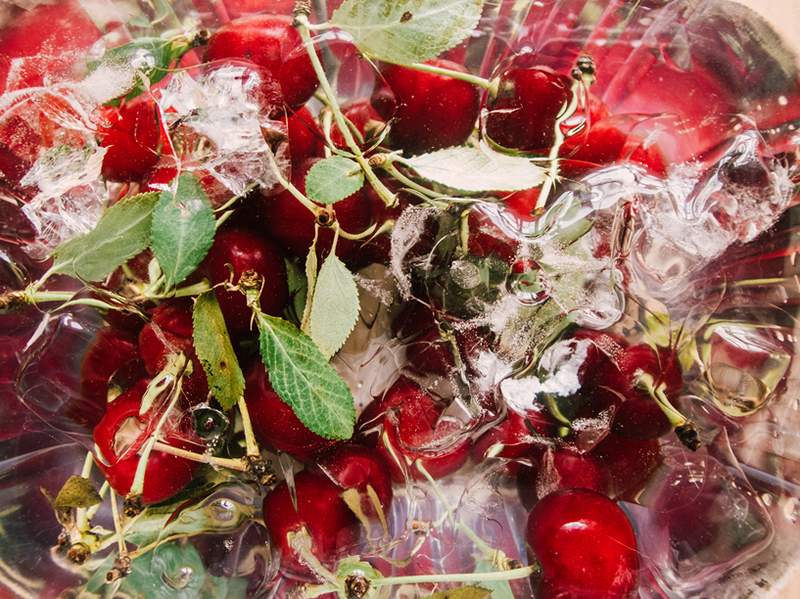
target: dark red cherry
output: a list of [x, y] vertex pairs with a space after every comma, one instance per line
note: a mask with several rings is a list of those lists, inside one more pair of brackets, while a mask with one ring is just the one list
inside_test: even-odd
[[290, 116], [287, 120], [290, 156], [293, 167], [300, 167], [307, 159], [323, 157], [325, 144], [323, 133], [310, 111], [305, 106]]
[[[314, 237], [315, 221], [313, 215], [286, 190], [279, 193], [263, 197], [260, 215], [263, 225], [272, 238], [292, 254], [305, 259]], [[362, 190], [333, 205], [333, 209], [337, 220], [343, 229], [351, 233], [359, 233], [367, 229], [371, 223], [370, 203], [366, 194]], [[316, 248], [318, 256], [323, 257], [330, 251], [334, 235], [333, 228], [322, 226], [320, 230]], [[361, 243], [339, 237], [336, 255], [345, 260], [355, 256]], [[292, 173], [292, 182], [301, 192], [305, 193], [305, 178], [308, 171], [317, 159], [312, 159], [307, 161]]]
[[508, 235], [493, 219], [488, 211], [477, 208], [470, 211], [468, 218], [469, 231], [468, 246], [470, 254], [481, 257], [492, 255], [509, 264], [513, 263], [519, 248], [519, 241]]
[[387, 391], [382, 398], [377, 398], [367, 405], [359, 417], [357, 427], [360, 435], [371, 444], [379, 443], [378, 436], [387, 413], [396, 411], [403, 413], [399, 427], [403, 436], [423, 433], [434, 428], [444, 408], [414, 382], [406, 377], [401, 376]]
[[[385, 126], [385, 121], [375, 109], [369, 99], [362, 99], [348, 104], [342, 107], [342, 111], [344, 115], [355, 127], [361, 136], [365, 146], [371, 145], [372, 142], [376, 140]], [[333, 124], [331, 132], [331, 139], [336, 146], [342, 149], [348, 149], [343, 136], [337, 127]], [[357, 136], [355, 136], [357, 141], [359, 141]]]
[[99, 331], [84, 357], [81, 366], [81, 391], [84, 397], [94, 402], [100, 407], [104, 408], [108, 401], [109, 383], [111, 379], [120, 369], [127, 368], [138, 371], [137, 365], [141, 368], [136, 337], [131, 332], [111, 327], [105, 327]]
[[659, 444], [656, 439], [634, 439], [620, 436], [612, 432], [608, 435], [593, 449], [592, 453], [608, 472], [609, 492], [612, 497], [625, 497], [634, 494], [643, 488], [652, 474], [659, 466], [663, 459]]
[[656, 387], [664, 383], [666, 394], [671, 397], [679, 393], [683, 384], [682, 373], [677, 356], [671, 348], [659, 348], [655, 350], [645, 343], [625, 348], [614, 363], [607, 363], [598, 369], [597, 384], [610, 388], [624, 395], [636, 394], [640, 392], [639, 381], [641, 374], [648, 374], [652, 377]]
[[541, 566], [543, 583], [552, 597], [583, 599], [626, 598], [636, 587], [639, 564], [636, 538], [630, 522], [624, 512], [611, 500], [595, 492], [584, 489], [568, 489], [549, 494], [535, 505], [528, 518], [526, 540], [529, 548]]
[[432, 328], [408, 344], [406, 354], [410, 366], [418, 372], [435, 374], [441, 376], [447, 376], [455, 366], [451, 343], [441, 337], [438, 329]]
[[278, 83], [285, 103], [292, 110], [299, 108], [311, 97], [318, 85], [318, 81], [309, 58], [303, 46], [299, 33], [292, 25], [292, 17], [280, 15], [256, 15], [236, 19], [219, 28], [209, 39], [206, 56], [209, 61], [225, 59], [243, 59], [251, 62], [262, 68], [266, 76]]
[[571, 82], [568, 77], [558, 74], [546, 67], [531, 64], [532, 58], [528, 55], [521, 55], [515, 59], [511, 66], [501, 73], [496, 94], [489, 98], [485, 123], [485, 133], [491, 142], [506, 148], [539, 153], [546, 153], [555, 142], [556, 118], [571, 98]]
[[[384, 121], [392, 119], [390, 137], [391, 145], [409, 154], [422, 153], [464, 143], [473, 131], [479, 112], [479, 91], [472, 84], [446, 76], [424, 72], [397, 65], [384, 65], [381, 72], [389, 89], [379, 83], [371, 99], [373, 106]], [[437, 59], [427, 62], [434, 66], [462, 72], [467, 72], [463, 66], [446, 60]]]
[[289, 535], [305, 529], [311, 537], [311, 553], [323, 563], [330, 563], [337, 553], [353, 543], [357, 538], [358, 530], [356, 518], [341, 498], [342, 489], [324, 475], [302, 470], [293, 477], [297, 505], [296, 509], [288, 486], [285, 480], [266, 495], [263, 504], [264, 522], [270, 533], [273, 545], [278, 548], [281, 555], [281, 570], [289, 575], [316, 578], [303, 559], [291, 546]]
[[[106, 412], [95, 428], [93, 436], [98, 450], [98, 465], [112, 488], [123, 497], [129, 493], [139, 461], [138, 452], [154, 430], [157, 418], [150, 414], [140, 415], [139, 411], [143, 394], [149, 381], [142, 380], [108, 405]], [[184, 488], [192, 479], [196, 463], [176, 456], [153, 450], [148, 459], [141, 499], [144, 504], [158, 503], [171, 497]], [[181, 448], [193, 448], [178, 431], [162, 431], [162, 438], [165, 443]]]
[[[260, 307], [265, 314], [279, 315], [287, 303], [289, 295], [288, 291], [286, 269], [283, 257], [277, 247], [268, 240], [247, 230], [230, 228], [218, 232], [205, 260], [204, 265], [213, 284], [218, 284], [230, 280], [236, 285], [242, 274], [252, 271], [264, 278], [264, 285], [260, 298]], [[245, 296], [240, 291], [231, 291], [218, 287], [215, 292], [227, 325], [232, 333], [243, 333], [249, 330], [252, 311], [246, 304]]]
[[528, 467], [521, 469], [518, 479], [518, 489], [523, 505], [529, 509], [536, 501], [539, 492], [551, 492], [564, 489], [587, 489], [600, 493], [605, 493], [607, 486], [607, 477], [604, 467], [595, 457], [589, 454], [581, 454], [566, 448], [545, 453], [537, 462], [535, 467]]
[[253, 429], [257, 439], [275, 450], [282, 451], [300, 460], [310, 462], [333, 446], [335, 442], [319, 436], [309, 430], [297, 417], [289, 406], [279, 397], [270, 384], [266, 370], [261, 362], [255, 362], [246, 374], [245, 400], [251, 418]]
[[655, 400], [649, 397], [629, 397], [619, 405], [614, 416], [614, 421], [612, 427], [613, 432], [620, 436], [638, 439], [653, 439], [668, 434], [672, 429], [671, 424]]
[[318, 469], [343, 489], [356, 489], [361, 496], [361, 508], [366, 515], [377, 515], [376, 508], [370, 498], [368, 487], [372, 488], [384, 513], [388, 513], [393, 494], [391, 480], [388, 466], [382, 457], [372, 449], [364, 446], [353, 444], [347, 444], [335, 448], [317, 462]]
[[172, 300], [162, 304], [153, 310], [150, 322], [143, 327], [139, 335], [139, 352], [147, 372], [151, 376], [158, 374], [167, 364], [168, 355], [181, 352], [192, 362], [192, 373], [183, 379], [183, 394], [190, 403], [198, 403], [206, 400], [208, 395], [208, 385], [205, 373], [195, 353], [192, 338], [193, 331], [192, 316], [192, 307], [190, 301]]
[[[473, 460], [479, 463], [488, 458], [496, 457], [511, 460], [529, 457], [535, 455], [537, 459], [546, 446], [547, 438], [554, 434], [554, 426], [549, 416], [542, 413], [532, 411], [525, 415], [509, 410], [505, 419], [479, 437], [473, 446], [472, 453]], [[513, 475], [518, 472], [521, 464], [511, 461], [506, 466], [506, 471]]]
[[98, 129], [98, 136], [103, 147], [108, 148], [103, 158], [102, 173], [107, 179], [115, 181], [128, 181], [141, 179], [157, 164], [160, 154], [161, 129], [159, 111], [153, 100], [140, 98], [119, 108], [106, 109], [104, 117], [109, 122]]

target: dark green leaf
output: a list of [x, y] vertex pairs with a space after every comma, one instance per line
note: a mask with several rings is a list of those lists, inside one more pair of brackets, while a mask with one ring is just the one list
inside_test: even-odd
[[371, 57], [395, 63], [406, 64], [425, 61], [438, 56], [443, 52], [456, 46], [468, 36], [477, 25], [483, 8], [484, 0], [347, 0], [332, 14], [331, 23], [349, 33], [354, 39], [360, 50]]
[[190, 174], [181, 174], [178, 179], [176, 187], [161, 192], [153, 214], [151, 237], [151, 246], [165, 276], [167, 286], [172, 287], [180, 283], [193, 272], [203, 259], [212, 245], [215, 233], [215, 221], [211, 205], [205, 193], [196, 178]]
[[364, 174], [359, 164], [352, 160], [341, 156], [331, 156], [315, 163], [308, 172], [306, 176], [306, 194], [312, 200], [319, 203], [328, 205], [333, 204], [346, 198], [361, 189], [364, 183]]
[[57, 495], [53, 502], [53, 507], [57, 509], [88, 508], [101, 502], [101, 498], [89, 479], [74, 475], [69, 477]]
[[261, 356], [268, 371], [270, 382], [278, 395], [290, 406], [301, 422], [313, 432], [328, 439], [348, 439], [352, 436], [356, 415], [353, 397], [347, 384], [332, 367], [311, 339], [289, 322], [259, 313], [258, 320]]
[[228, 410], [235, 406], [238, 401], [243, 395], [245, 382], [220, 309], [214, 291], [209, 291], [196, 298], [193, 311], [193, 338], [195, 350], [206, 374], [211, 391], [223, 409]]
[[126, 261], [147, 248], [150, 234], [152, 214], [158, 198], [158, 192], [151, 192], [125, 198], [107, 209], [94, 229], [86, 235], [73, 239], [57, 248], [54, 253], [54, 272], [66, 274], [90, 281], [101, 281]]

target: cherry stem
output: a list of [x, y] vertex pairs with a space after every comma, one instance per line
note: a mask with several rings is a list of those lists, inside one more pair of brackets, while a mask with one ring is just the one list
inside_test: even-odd
[[120, 557], [127, 556], [127, 546], [124, 537], [124, 531], [117, 503], [117, 495], [112, 488], [110, 491], [110, 497], [112, 512], [112, 517], [114, 525]]
[[[87, 522], [87, 526], [89, 522], [90, 523], [102, 505], [102, 503], [98, 503], [88, 508], [86, 514]], [[110, 488], [108, 481], [104, 481], [98, 492], [101, 499], [106, 497], [104, 496], [109, 492]]]
[[190, 451], [175, 447], [165, 443], [156, 441], [153, 447], [154, 450], [186, 459], [197, 462], [241, 472], [248, 472], [248, 466], [242, 459], [222, 458]]
[[364, 172], [367, 179], [387, 206], [394, 206], [397, 200], [394, 194], [381, 182], [364, 156], [349, 127], [338, 103], [334, 92], [324, 70], [323, 66], [315, 49], [309, 30], [310, 24], [306, 15], [299, 12], [295, 17], [295, 25], [300, 34], [313, 67], [327, 100], [335, 121], [347, 145]]
[[260, 451], [253, 430], [248, 408], [244, 399], [244, 397], [240, 397], [237, 402], [241, 417], [246, 446], [246, 452], [248, 456], [260, 456]]
[[479, 76], [450, 69], [422, 63], [414, 63], [401, 66], [416, 70], [444, 76], [455, 79], [467, 82], [483, 89], [489, 90], [493, 88], [494, 84], [489, 80]]
[[[79, 532], [85, 532], [88, 528], [88, 508], [78, 508], [76, 514], [76, 526]], [[85, 479], [89, 480], [91, 473], [92, 467], [94, 463], [93, 453], [90, 450], [86, 455], [80, 476]]]
[[374, 586], [378, 586], [430, 583], [441, 583], [500, 582], [520, 579], [529, 577], [538, 572], [539, 566], [536, 564], [512, 569], [486, 573], [482, 572], [442, 574], [436, 575], [417, 575], [379, 578], [369, 581]]
[[664, 383], [656, 386], [655, 381], [652, 375], [642, 371], [638, 376], [636, 383], [647, 392], [658, 405], [668, 420], [671, 426], [675, 428], [686, 425], [688, 421], [671, 403], [664, 391], [665, 387]]
[[425, 187], [417, 183], [402, 173], [395, 165], [391, 157], [386, 155], [380, 166], [384, 170], [391, 176], [398, 181], [409, 188], [420, 193], [427, 197], [437, 199], [447, 197], [442, 194]]

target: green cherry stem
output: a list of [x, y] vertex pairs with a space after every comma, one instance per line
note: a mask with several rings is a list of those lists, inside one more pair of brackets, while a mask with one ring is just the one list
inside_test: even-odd
[[260, 451], [253, 430], [248, 408], [243, 396], [237, 400], [237, 404], [242, 420], [242, 425], [245, 439], [246, 449], [247, 456], [260, 456]]
[[491, 90], [496, 86], [491, 81], [479, 76], [454, 70], [436, 66], [423, 63], [413, 63], [406, 65], [400, 65], [407, 68], [444, 76], [466, 82], [486, 90]]
[[[87, 524], [91, 522], [94, 517], [101, 507], [103, 503], [99, 503], [87, 509], [86, 517], [87, 519]], [[108, 481], [104, 481], [98, 492], [98, 493], [101, 498], [105, 498], [106, 494], [108, 494], [110, 487]]]
[[[395, 165], [390, 155], [380, 155], [384, 158], [379, 163], [381, 168], [385, 171], [392, 177], [410, 189], [412, 189], [429, 198], [437, 199], [446, 197], [445, 195], [434, 191], [415, 182], [400, 171]], [[372, 158], [373, 162], [377, 156], [373, 156]]]
[[157, 451], [197, 462], [241, 472], [248, 472], [248, 466], [242, 459], [226, 458], [221, 458], [205, 454], [198, 453], [187, 450], [181, 449], [165, 443], [156, 441], [154, 444], [153, 449]]
[[119, 555], [120, 557], [127, 556], [127, 547], [124, 536], [124, 529], [120, 515], [117, 500], [117, 495], [112, 488], [110, 491], [110, 497], [113, 521], [118, 548]]
[[378, 578], [370, 581], [375, 587], [394, 585], [436, 583], [463, 583], [500, 582], [520, 579], [529, 577], [538, 572], [539, 568], [536, 564], [522, 567], [492, 572], [457, 573], [432, 575], [418, 575]]
[[269, 165], [279, 183], [301, 204], [314, 215], [315, 219], [319, 215], [322, 209], [310, 200], [288, 180], [283, 175], [272, 151], [270, 149], [266, 152]]
[[323, 92], [326, 96], [336, 124], [340, 131], [348, 147], [363, 170], [367, 179], [387, 206], [394, 206], [397, 201], [395, 196], [380, 180], [363, 154], [350, 129], [338, 103], [334, 92], [315, 49], [309, 30], [310, 24], [308, 18], [305, 14], [299, 13], [295, 15], [295, 24], [300, 34]]
[[[78, 508], [76, 514], [76, 526], [79, 532], [85, 532], [88, 528], [88, 508]], [[88, 451], [86, 455], [80, 476], [85, 479], [89, 480], [94, 462], [93, 452]]]

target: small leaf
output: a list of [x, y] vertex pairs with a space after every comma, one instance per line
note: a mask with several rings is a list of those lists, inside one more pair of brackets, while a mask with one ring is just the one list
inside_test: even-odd
[[485, 0], [346, 0], [332, 15], [331, 24], [344, 30], [350, 34], [361, 51], [373, 58], [400, 64], [408, 64], [432, 59], [462, 42], [477, 27]]
[[151, 237], [151, 247], [165, 275], [167, 287], [173, 287], [181, 282], [196, 269], [207, 253], [213, 242], [215, 231], [215, 221], [211, 205], [205, 193], [196, 178], [189, 174], [181, 174], [173, 188], [161, 192], [153, 214]]
[[402, 162], [415, 170], [419, 176], [459, 191], [470, 192], [513, 191], [528, 189], [539, 186], [544, 181], [545, 169], [535, 165], [527, 158], [504, 155], [488, 148], [454, 147], [416, 156]]
[[193, 341], [196, 352], [206, 374], [211, 391], [223, 409], [230, 410], [243, 395], [245, 382], [225, 324], [224, 318], [214, 292], [210, 291], [199, 296], [195, 301], [193, 312]]
[[57, 509], [88, 508], [101, 502], [101, 498], [91, 481], [80, 476], [72, 475], [66, 481], [57, 495], [53, 502], [53, 507]]
[[464, 586], [457, 588], [439, 591], [431, 595], [426, 599], [486, 599], [492, 595], [492, 591], [483, 587], [475, 586]]
[[316, 250], [316, 245], [318, 233], [318, 228], [315, 228], [315, 235], [306, 257], [305, 266], [306, 281], [307, 283], [306, 300], [301, 320], [301, 329], [305, 334], [310, 334], [310, 322], [311, 312], [313, 305], [313, 300], [317, 277], [318, 265]]
[[330, 254], [321, 267], [316, 283], [309, 322], [310, 335], [325, 356], [329, 358], [335, 354], [346, 341], [356, 324], [359, 311], [359, 300], [357, 287], [352, 274], [335, 254]]
[[313, 341], [288, 321], [258, 313], [261, 355], [268, 372], [270, 382], [276, 392], [292, 409], [301, 422], [313, 432], [328, 439], [349, 439], [353, 433], [356, 413], [352, 394], [347, 384], [338, 374], [320, 352]]
[[327, 205], [333, 204], [346, 198], [359, 190], [364, 185], [364, 174], [359, 164], [352, 160], [341, 156], [331, 156], [315, 163], [308, 172], [306, 176], [306, 192], [308, 197], [315, 202]]
[[126, 261], [147, 248], [150, 233], [152, 213], [159, 196], [155, 191], [125, 198], [107, 209], [93, 230], [85, 235], [71, 240], [57, 248], [54, 253], [54, 272], [70, 275], [88, 281], [101, 281]]
[[294, 320], [301, 321], [306, 304], [308, 287], [306, 278], [304, 273], [299, 266], [294, 260], [284, 259], [287, 275], [287, 282], [289, 294], [291, 298], [291, 308], [287, 308], [287, 312], [290, 316], [290, 320]]

